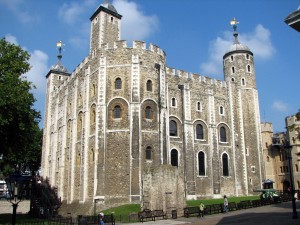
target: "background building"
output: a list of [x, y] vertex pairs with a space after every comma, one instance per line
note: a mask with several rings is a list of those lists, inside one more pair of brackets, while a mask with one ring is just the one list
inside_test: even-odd
[[132, 45], [120, 39], [120, 22], [122, 17], [113, 6], [105, 1], [91, 17], [90, 53], [70, 75], [61, 63], [61, 54], [59, 54], [57, 64], [53, 66], [47, 75], [47, 97], [45, 119], [42, 162], [43, 176], [49, 178], [51, 184], [58, 187], [58, 194], [66, 204], [89, 204], [97, 198], [105, 207], [127, 203], [141, 203], [148, 184], [144, 179], [145, 172], [163, 165], [171, 165], [178, 170], [178, 176], [182, 177], [182, 183], [185, 199], [193, 199], [211, 197], [251, 195], [255, 189], [260, 189], [264, 178], [261, 138], [260, 116], [253, 54], [247, 46], [239, 43], [235, 20], [231, 21], [234, 28], [234, 42], [223, 57], [224, 71], [224, 80], [218, 80], [176, 69], [167, 66], [166, 55], [162, 49], [152, 44], [148, 46], [144, 42], [134, 41]]
[[284, 21], [285, 21], [285, 23], [291, 27], [299, 32], [300, 32], [300, 6], [297, 10], [291, 13], [286, 17]]
[[289, 172], [290, 170], [288, 160], [288, 151], [285, 147], [284, 144], [287, 139], [286, 134], [282, 132], [280, 133], [273, 133], [272, 123], [265, 122], [261, 124], [262, 134], [262, 140], [264, 159], [263, 158], [265, 169], [265, 173], [266, 179], [273, 181], [273, 188], [277, 190], [286, 191], [290, 185], [290, 179]]
[[300, 165], [300, 110], [299, 112], [291, 116], [286, 117], [286, 120], [287, 134], [289, 142], [292, 147], [291, 151], [293, 172], [294, 182], [295, 189], [300, 190], [300, 173], [299, 169]]

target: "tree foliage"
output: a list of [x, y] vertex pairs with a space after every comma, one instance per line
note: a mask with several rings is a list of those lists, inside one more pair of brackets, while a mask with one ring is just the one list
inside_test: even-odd
[[9, 172], [13, 169], [18, 167], [20, 171], [27, 169], [33, 170], [39, 167], [40, 160], [42, 136], [42, 132], [38, 126], [40, 119], [40, 113], [33, 108], [35, 100], [34, 96], [30, 91], [34, 88], [31, 82], [30, 82], [20, 75], [22, 75], [30, 70], [30, 65], [28, 61], [30, 57], [29, 53], [25, 51], [20, 47], [10, 43], [1, 38], [0, 43], [0, 154], [2, 157], [0, 164], [3, 172]]

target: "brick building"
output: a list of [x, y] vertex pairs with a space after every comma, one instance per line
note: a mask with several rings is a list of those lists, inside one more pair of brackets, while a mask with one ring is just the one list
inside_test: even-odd
[[47, 75], [47, 89], [43, 149], [42, 164], [43, 176], [49, 178], [51, 184], [58, 187], [58, 193], [65, 202], [71, 204], [75, 202], [84, 203], [99, 199], [106, 205], [141, 202], [144, 188], [143, 175], [145, 170], [168, 164], [174, 166], [183, 178], [184, 194], [186, 199], [193, 199], [209, 197], [220, 197], [224, 194], [231, 196], [249, 195], [253, 194], [253, 190], [261, 188], [263, 178], [260, 115], [253, 54], [247, 46], [239, 43], [235, 20], [232, 21], [234, 26], [233, 43], [223, 57], [224, 73], [224, 80], [219, 80], [171, 68], [167, 65], [165, 52], [157, 46], [139, 41], [133, 41], [132, 45], [120, 39], [120, 23], [122, 17], [111, 4], [106, 1], [95, 12], [91, 17], [90, 53], [70, 75], [61, 63], [60, 53], [56, 64], [52, 67]]

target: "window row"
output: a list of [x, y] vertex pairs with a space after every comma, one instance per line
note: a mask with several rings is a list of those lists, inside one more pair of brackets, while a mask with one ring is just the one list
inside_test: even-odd
[[[122, 110], [120, 105], [116, 105], [115, 107], [114, 105], [113, 114], [113, 118], [116, 119], [121, 119], [122, 117]], [[147, 119], [153, 119], [154, 115], [153, 109], [149, 106], [147, 106], [144, 111], [144, 117]]]
[[[197, 158], [198, 160], [198, 175], [201, 176], [206, 176], [207, 174], [206, 170], [207, 166], [206, 159], [204, 152], [200, 151], [198, 154]], [[225, 176], [229, 176], [229, 163], [228, 156], [225, 152], [222, 156], [221, 160], [222, 164], [222, 175]], [[171, 164], [173, 166], [179, 167], [178, 166], [178, 152], [176, 149], [172, 149], [170, 154]]]
[[[249, 72], [250, 74], [251, 70], [251, 66], [250, 65], [246, 65], [248, 66], [245, 68], [247, 68], [247, 72]], [[234, 74], [235, 74], [236, 71], [234, 66], [232, 67], [231, 68], [231, 73]]]
[[[206, 139], [204, 130], [204, 126], [201, 124], [197, 124], [195, 127], [195, 139], [203, 140]], [[174, 120], [170, 120], [169, 125], [169, 135], [172, 137], [178, 137], [178, 126], [176, 121]], [[222, 124], [219, 128], [219, 138], [220, 142], [228, 142], [227, 134], [226, 129], [227, 128], [223, 125]], [[205, 129], [207, 129], [206, 126]]]
[[[246, 82], [245, 78], [241, 78], [241, 84], [242, 86], [246, 86]], [[233, 76], [231, 79], [232, 82], [235, 82], [235, 78]]]
[[[246, 54], [246, 59], [249, 60], [250, 58], [249, 54]], [[234, 59], [234, 56], [232, 54], [231, 56], [231, 61], [235, 60]]]
[[[202, 103], [198, 101], [197, 103], [196, 101], [196, 111], [198, 111], [202, 112], [203, 109], [202, 104]], [[171, 98], [171, 107], [172, 107], [176, 108], [177, 106], [177, 102], [176, 98], [172, 97], [174, 98]], [[221, 106], [219, 108], [219, 113], [220, 115], [224, 115], [224, 108], [225, 107]]]
[[[115, 89], [117, 90], [122, 89], [122, 82], [121, 78], [116, 78], [115, 81]], [[152, 82], [151, 80], [147, 80], [146, 85], [146, 90], [148, 91], [152, 91], [153, 87]]]

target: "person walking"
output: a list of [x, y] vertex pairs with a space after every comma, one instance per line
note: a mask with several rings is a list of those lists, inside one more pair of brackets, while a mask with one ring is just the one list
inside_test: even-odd
[[228, 211], [228, 200], [226, 195], [224, 195], [224, 213], [227, 213]]
[[99, 225], [105, 225], [104, 220], [103, 222], [104, 217], [104, 213], [101, 212], [99, 215]]
[[201, 202], [199, 206], [200, 212], [200, 217], [204, 217], [204, 213], [205, 205]]

